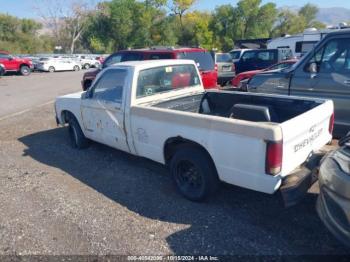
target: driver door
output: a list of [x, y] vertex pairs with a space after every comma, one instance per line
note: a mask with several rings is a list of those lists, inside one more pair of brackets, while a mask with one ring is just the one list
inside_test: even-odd
[[[291, 95], [297, 95], [332, 99], [334, 103], [335, 115], [335, 134], [347, 133], [341, 129], [347, 129], [350, 125], [350, 120], [349, 116], [350, 112], [349, 106], [350, 96], [350, 38], [339, 38], [330, 39], [322, 48], [320, 48], [302, 70], [304, 71], [301, 74], [305, 77], [298, 80], [300, 81], [297, 85], [293, 85], [297, 82], [292, 83]], [[311, 73], [306, 70], [311, 63], [317, 63], [317, 73]], [[300, 73], [295, 75], [300, 77]], [[294, 81], [298, 79], [297, 77]]]
[[93, 140], [121, 150], [129, 152], [129, 148], [126, 139], [126, 134], [124, 130], [124, 98], [125, 96], [123, 91], [127, 82], [128, 73], [127, 69], [111, 68], [105, 71], [95, 82], [87, 92], [86, 97], [82, 100], [81, 111], [86, 135]]

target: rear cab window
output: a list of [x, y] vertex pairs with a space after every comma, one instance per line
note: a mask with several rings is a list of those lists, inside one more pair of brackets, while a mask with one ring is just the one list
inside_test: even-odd
[[197, 52], [182, 52], [178, 53], [177, 58], [180, 59], [185, 59], [194, 60], [196, 63], [200, 71], [213, 71], [215, 67], [214, 61], [210, 53], [206, 51], [201, 51]]
[[137, 85], [136, 97], [140, 98], [153, 95], [159, 93], [169, 92], [181, 88], [190, 88], [196, 86], [200, 84], [200, 79], [196, 69], [194, 65], [189, 64], [187, 65], [175, 65], [163, 66], [155, 68], [147, 69], [140, 71], [138, 76]]
[[230, 54], [226, 53], [222, 53], [224, 54], [216, 54], [216, 62], [219, 63], [230, 63], [232, 62], [232, 58]]

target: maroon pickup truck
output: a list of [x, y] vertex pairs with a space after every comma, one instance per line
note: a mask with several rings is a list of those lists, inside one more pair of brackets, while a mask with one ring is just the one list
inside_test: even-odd
[[30, 59], [18, 58], [11, 55], [6, 51], [0, 51], [0, 62], [4, 67], [5, 72], [18, 72], [22, 75], [26, 76], [30, 74], [32, 69], [33, 69], [33, 64], [31, 60]]
[[158, 47], [147, 49], [141, 49], [127, 50], [119, 51], [111, 55], [105, 59], [103, 63], [101, 68], [91, 71], [86, 72], [83, 77], [82, 82], [82, 87], [85, 91], [91, 84], [95, 78], [98, 73], [103, 69], [113, 64], [121, 62], [130, 61], [150, 60], [167, 59], [189, 59], [195, 61], [199, 69], [201, 76], [203, 82], [204, 88], [208, 89], [213, 88], [217, 88], [217, 81], [218, 75], [213, 58], [207, 50], [200, 48], [190, 48]]

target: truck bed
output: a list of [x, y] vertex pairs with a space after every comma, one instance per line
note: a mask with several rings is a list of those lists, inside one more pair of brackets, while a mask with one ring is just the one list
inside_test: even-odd
[[156, 107], [189, 112], [202, 114], [219, 116], [227, 118], [232, 117], [232, 110], [235, 105], [240, 104], [259, 106], [268, 108], [271, 113], [274, 116], [271, 122], [282, 123], [291, 119], [315, 107], [322, 102], [318, 102], [309, 100], [293, 98], [286, 98], [272, 97], [268, 95], [235, 92], [215, 91], [209, 91], [202, 94], [195, 95], [154, 104], [153, 107]]

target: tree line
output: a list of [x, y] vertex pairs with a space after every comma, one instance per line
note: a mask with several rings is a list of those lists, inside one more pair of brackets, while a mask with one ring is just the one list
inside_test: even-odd
[[298, 12], [287, 9], [278, 9], [274, 3], [262, 4], [262, 0], [241, 0], [235, 5], [219, 5], [211, 12], [193, 10], [196, 3], [200, 5], [200, 0], [145, 0], [141, 2], [136, 0], [115, 0], [103, 2], [90, 6], [83, 0], [73, 2], [70, 6], [64, 5], [62, 0], [42, 0], [46, 3], [36, 9], [39, 16], [50, 32], [38, 34], [43, 27], [40, 22], [29, 19], [21, 19], [5, 14], [0, 14], [0, 50], [5, 49], [15, 53], [29, 53], [52, 52], [57, 45], [63, 48], [60, 52], [71, 53], [75, 52], [110, 53], [120, 49], [148, 47], [153, 46], [199, 46], [209, 49], [215, 48], [224, 51], [232, 49], [235, 41], [241, 39], [265, 38], [298, 33], [309, 27], [324, 28], [324, 24], [316, 20], [317, 6], [311, 4], [307, 4], [300, 8]]

